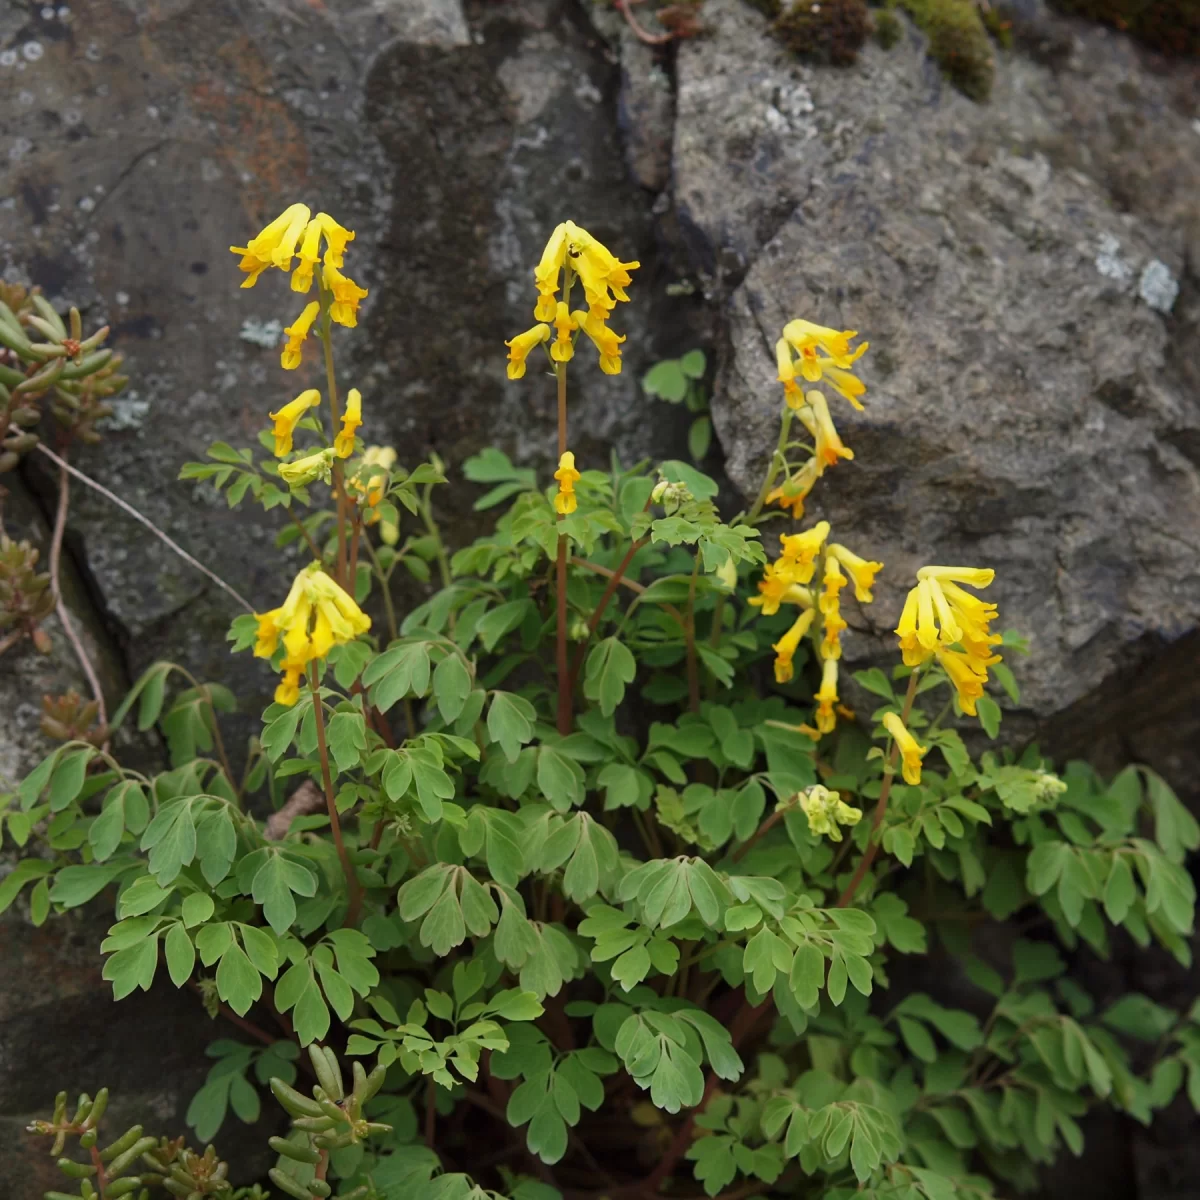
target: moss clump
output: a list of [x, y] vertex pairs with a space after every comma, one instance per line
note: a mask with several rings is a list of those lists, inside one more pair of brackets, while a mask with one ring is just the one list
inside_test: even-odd
[[899, 0], [929, 39], [929, 52], [955, 86], [971, 99], [981, 102], [989, 97], [994, 73], [994, 61], [988, 33], [973, 0]]
[[745, 0], [745, 2], [768, 18], [774, 19], [779, 16], [783, 6], [782, 0]]
[[773, 29], [782, 42], [798, 56], [812, 62], [842, 66], [853, 64], [870, 30], [870, 23], [865, 0], [795, 0], [792, 4], [775, 19]]
[[1083, 16], [1118, 28], [1158, 50], [1170, 54], [1189, 56], [1200, 56], [1200, 3], [1196, 0], [1053, 0], [1053, 5], [1063, 11]]
[[885, 8], [874, 13], [874, 33], [876, 40], [881, 47], [886, 50], [890, 49], [900, 41], [903, 32], [900, 20], [890, 8]]

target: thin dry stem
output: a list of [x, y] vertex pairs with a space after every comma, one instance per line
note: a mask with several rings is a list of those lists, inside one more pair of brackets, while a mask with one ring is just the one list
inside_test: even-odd
[[[253, 606], [226, 582], [184, 550], [152, 522], [117, 495], [70, 464], [43, 444], [39, 443], [35, 448], [72, 476], [105, 497], [147, 528], [178, 556], [203, 574], [234, 599], [248, 612], [254, 612]], [[14, 426], [10, 426], [10, 432], [21, 432]]]

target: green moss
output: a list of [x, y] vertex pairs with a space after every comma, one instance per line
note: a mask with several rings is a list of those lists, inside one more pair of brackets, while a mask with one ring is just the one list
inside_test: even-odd
[[1200, 55], [1200, 4], [1195, 0], [1052, 0], [1054, 6], [1064, 11], [1080, 15], [1121, 29], [1158, 50], [1171, 54], [1190, 56]]
[[891, 48], [899, 42], [903, 32], [900, 20], [890, 8], [885, 8], [874, 13], [874, 33], [876, 40], [882, 48], [886, 50]]
[[1013, 22], [1005, 8], [990, 5], [980, 11], [980, 16], [987, 31], [996, 43], [1005, 50], [1011, 50], [1013, 43]]
[[981, 102], [988, 98], [993, 80], [994, 64], [990, 39], [974, 0], [898, 0], [929, 38], [929, 52], [955, 86], [971, 99]]
[[868, 34], [870, 26], [865, 0], [796, 0], [778, 16], [773, 25], [775, 33], [785, 45], [800, 57], [813, 62], [845, 66], [853, 63]]

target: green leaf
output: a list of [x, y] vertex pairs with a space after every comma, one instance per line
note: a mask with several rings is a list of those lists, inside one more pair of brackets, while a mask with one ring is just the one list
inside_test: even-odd
[[112, 982], [114, 999], [121, 1000], [140, 987], [145, 992], [150, 990], [158, 963], [158, 933], [152, 933], [132, 945], [113, 954], [106, 960], [102, 974], [103, 978]]
[[96, 753], [95, 747], [89, 746], [65, 749], [56, 762], [49, 782], [48, 795], [51, 812], [61, 811], [77, 797], [81, 791], [86, 778], [89, 764]]
[[537, 749], [537, 784], [543, 795], [557, 811], [565, 813], [584, 801], [584, 773], [582, 768], [572, 759], [563, 754], [553, 746], [544, 743]]
[[712, 434], [712, 419], [705, 414], [694, 419], [688, 430], [688, 444], [689, 454], [697, 463], [703, 460], [706, 455], [711, 444]]
[[506, 1020], [522, 1022], [536, 1020], [544, 1011], [543, 1006], [533, 992], [511, 989], [497, 993], [489, 1000], [485, 1011], [494, 1013]]
[[989, 697], [985, 695], [977, 698], [976, 707], [979, 722], [990, 739], [998, 736], [1002, 713], [996, 702]]
[[149, 806], [145, 793], [139, 784], [131, 780], [124, 780], [113, 787], [106, 795], [101, 813], [92, 823], [88, 832], [88, 841], [96, 861], [103, 861], [109, 858], [116, 850], [126, 829], [133, 834], [139, 834], [145, 829], [149, 814]]
[[672, 403], [677, 403], [683, 400], [687, 390], [687, 376], [680, 360], [663, 360], [651, 367], [642, 378], [642, 387], [647, 395], [654, 396]]
[[488, 711], [487, 726], [491, 739], [499, 744], [507, 760], [511, 763], [516, 761], [521, 746], [531, 740], [536, 714], [533, 705], [522, 697], [510, 692], [495, 691]]
[[454, 722], [462, 711], [472, 687], [471, 675], [461, 657], [456, 653], [450, 652], [442, 660], [434, 671], [432, 679], [434, 696], [441, 716], [448, 723]]
[[251, 893], [254, 902], [261, 905], [268, 923], [276, 934], [284, 934], [296, 919], [296, 906], [293, 893], [308, 898], [316, 895], [317, 879], [309, 867], [273, 848], [268, 848], [261, 865], [254, 874]]
[[195, 962], [195, 950], [192, 942], [182, 924], [176, 923], [171, 926], [164, 940], [165, 955], [169, 976], [176, 987], [182, 987], [191, 976]]
[[362, 713], [355, 711], [338, 711], [333, 714], [327, 725], [326, 734], [328, 747], [336, 763], [337, 773], [347, 772], [357, 765], [367, 746], [365, 718]]
[[589, 653], [585, 666], [584, 693], [589, 699], [598, 703], [603, 715], [608, 716], [612, 714], [623, 698], [626, 686], [634, 680], [636, 673], [636, 664], [633, 654], [616, 636], [603, 639], [596, 644]]

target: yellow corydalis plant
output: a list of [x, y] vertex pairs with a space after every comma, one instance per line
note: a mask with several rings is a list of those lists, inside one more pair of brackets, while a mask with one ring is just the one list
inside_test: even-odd
[[[638, 261], [622, 262], [586, 230], [569, 220], [555, 227], [534, 270], [538, 298], [534, 308], [535, 325], [505, 343], [509, 350], [508, 378], [519, 380], [525, 373], [527, 357], [534, 347], [551, 341], [551, 325], [555, 335], [547, 353], [556, 365], [572, 360], [578, 335], [582, 331], [593, 343], [598, 351], [601, 370], [610, 375], [621, 371], [620, 344], [626, 339], [609, 328], [607, 322], [618, 301], [629, 301], [624, 289], [631, 281], [630, 271], [641, 266]], [[570, 310], [570, 295], [576, 279], [582, 286], [588, 308]]]
[[997, 605], [982, 600], [961, 586], [986, 588], [993, 582], [995, 572], [989, 568], [926, 566], [917, 571], [918, 583], [908, 594], [896, 631], [905, 664], [915, 668], [933, 658], [942, 666], [954, 687], [963, 713], [976, 716], [976, 702], [982, 694], [988, 677], [988, 667], [1002, 660], [992, 649], [1002, 641], [1001, 635], [990, 632], [990, 625], [998, 613]]
[[371, 628], [371, 622], [354, 601], [323, 569], [319, 563], [312, 563], [297, 575], [284, 602], [280, 607], [254, 616], [258, 624], [254, 656], [268, 658], [274, 657], [282, 637], [285, 654], [281, 665], [284, 675], [275, 692], [275, 702], [290, 706], [298, 700], [300, 680], [309, 663], [326, 657], [333, 646], [353, 641]]

